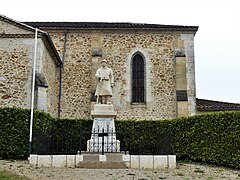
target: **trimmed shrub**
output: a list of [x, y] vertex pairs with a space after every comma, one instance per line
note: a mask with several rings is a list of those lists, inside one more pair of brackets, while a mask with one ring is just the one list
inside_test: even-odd
[[[30, 115], [30, 110], [23, 109], [19, 108], [11, 108], [5, 107], [7, 108], [0, 108], [0, 157], [6, 159], [25, 159], [28, 157], [29, 143]], [[33, 128], [36, 129], [42, 129], [42, 131], [46, 131], [51, 128], [51, 124], [52, 118], [50, 115], [45, 113], [41, 111], [34, 111], [34, 121]]]
[[[153, 121], [146, 121], [142, 120], [140, 121], [132, 120], [129, 120], [125, 121], [115, 121], [116, 131], [117, 135], [117, 139], [120, 140], [121, 144], [121, 150], [125, 150], [125, 145], [127, 150], [131, 154], [169, 154], [171, 150], [171, 140], [170, 142], [171, 134], [171, 124], [169, 120]], [[127, 136], [125, 137], [122, 136]]]
[[[73, 145], [77, 142], [84, 142], [81, 145], [83, 149], [86, 149], [86, 145], [87, 141], [91, 136], [92, 120], [70, 119], [54, 119], [48, 114], [42, 111], [34, 110], [33, 128], [32, 147], [32, 153], [39, 153], [39, 154], [48, 152], [54, 154], [60, 154], [66, 152], [66, 150], [70, 151], [72, 149], [65, 149], [67, 143]], [[0, 158], [5, 159], [26, 159], [29, 155], [29, 140], [30, 118], [30, 110], [18, 108], [10, 108], [6, 107], [4, 108], [0, 108]], [[61, 148], [54, 148], [59, 151], [53, 151], [53, 146], [60, 142], [63, 146], [58, 146]], [[73, 134], [70, 138], [69, 134]], [[73, 154], [76, 154], [75, 150]]]
[[240, 168], [240, 112], [221, 112], [217, 113], [213, 113], [186, 118], [174, 119], [172, 129], [174, 135], [172, 144], [173, 152], [177, 157], [181, 159], [188, 158], [197, 161], [212, 163], [218, 165], [228, 166], [236, 168]]
[[[131, 120], [123, 121], [115, 120], [116, 127], [117, 139], [121, 139], [121, 143], [124, 141], [123, 132], [131, 137], [125, 141], [127, 150], [140, 143], [142, 147], [146, 147], [141, 154], [147, 154], [152, 153], [147, 147], [153, 145], [158, 145], [158, 137], [164, 132], [170, 131], [172, 141], [171, 146], [172, 150], [172, 154], [176, 154], [178, 159], [184, 159], [188, 158], [197, 161], [199, 161], [237, 168], [240, 168], [240, 112], [220, 112], [190, 117], [186, 117], [170, 120], [148, 121], [137, 121]], [[49, 148], [56, 149], [51, 147], [58, 147], [56, 152], [51, 151], [52, 154], [71, 153], [76, 154], [76, 148], [86, 150], [86, 144], [91, 135], [92, 121], [80, 119], [53, 119], [50, 115], [40, 111], [34, 111], [33, 138], [33, 152], [36, 152], [39, 146], [46, 148], [47, 138], [50, 143]], [[29, 132], [30, 110], [15, 108], [0, 108], [0, 158], [26, 159], [28, 156], [28, 150]], [[40, 141], [38, 132], [41, 132], [45, 137]], [[64, 146], [59, 146], [60, 142]], [[64, 148], [70, 146], [67, 150]]]
[[53, 124], [52, 135], [54, 139], [53, 138], [53, 143], [52, 154], [76, 154], [79, 149], [86, 151], [87, 149], [87, 142], [91, 137], [92, 124], [93, 122], [92, 120], [76, 119], [55, 119]]

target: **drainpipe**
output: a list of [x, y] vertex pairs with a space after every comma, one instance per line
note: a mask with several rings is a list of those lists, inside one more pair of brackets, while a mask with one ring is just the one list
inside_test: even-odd
[[59, 90], [59, 95], [58, 110], [58, 118], [60, 118], [61, 110], [61, 104], [62, 88], [62, 73], [64, 72], [62, 72], [64, 68], [64, 61], [66, 49], [66, 33], [67, 35], [66, 31], [67, 32], [65, 28], [64, 35], [64, 43], [62, 55], [62, 63], [60, 65], [60, 75]]

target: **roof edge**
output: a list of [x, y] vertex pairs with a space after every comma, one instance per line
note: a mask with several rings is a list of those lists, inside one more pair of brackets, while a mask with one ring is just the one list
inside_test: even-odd
[[[7, 22], [9, 22], [15, 24], [19, 26], [21, 26], [26, 29], [30, 30], [34, 32], [36, 28], [22, 22], [18, 21], [17, 21], [6, 16], [0, 14], [0, 19], [5, 20]], [[48, 33], [44, 31], [39, 29], [38, 31], [42, 33], [46, 34]]]
[[227, 110], [231, 111], [233, 110], [240, 111], [240, 103], [234, 103], [219, 101], [211, 100], [196, 98], [196, 105], [197, 111], [213, 111], [211, 112], [216, 111], [229, 111]]
[[99, 30], [108, 29], [112, 30], [115, 29], [119, 29], [140, 30], [173, 30], [188, 31], [192, 31], [196, 32], [198, 30], [199, 26], [194, 26], [174, 25], [170, 25], [156, 24], [138, 23], [118, 22], [23, 22], [34, 27], [37, 27], [45, 29], [101, 29]]
[[[52, 41], [48, 33], [47, 32], [40, 29], [38, 29], [38, 32], [46, 37], [47, 40], [49, 45], [52, 50], [55, 57], [59, 64], [63, 63], [62, 62], [60, 57], [57, 51], [55, 46]], [[36, 27], [33, 27], [27, 24], [17, 21], [5, 16], [0, 14], [0, 19], [4, 20], [3, 21], [23, 27], [23, 28], [31, 31], [34, 32], [36, 31]]]

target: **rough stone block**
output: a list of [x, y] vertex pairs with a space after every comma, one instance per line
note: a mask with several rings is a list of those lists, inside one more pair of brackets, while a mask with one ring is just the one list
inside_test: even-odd
[[130, 158], [130, 167], [134, 169], [139, 169], [140, 165], [140, 156], [138, 155], [131, 155]]
[[99, 154], [83, 154], [83, 161], [86, 162], [99, 162]]
[[67, 167], [75, 167], [76, 165], [76, 155], [67, 155]]
[[47, 107], [48, 103], [46, 102], [48, 102], [47, 95], [47, 88], [42, 87], [38, 87], [38, 92], [37, 101], [37, 105], [38, 109], [45, 110], [43, 111], [47, 112]]
[[106, 155], [99, 155], [99, 160], [100, 162], [104, 162], [107, 161]]
[[100, 56], [101, 58], [102, 54], [102, 49], [100, 48], [94, 48], [92, 51], [92, 57]]
[[107, 105], [109, 104], [96, 104], [94, 105], [94, 109], [95, 110], [91, 111], [91, 115], [94, 117], [103, 117], [101, 116], [108, 117], [114, 117], [118, 114], [117, 113], [114, 109], [114, 106], [111, 104]]
[[188, 116], [188, 101], [179, 101], [178, 103], [177, 101], [178, 113], [178, 117], [187, 116]]
[[131, 168], [131, 163], [129, 162], [125, 162], [125, 164], [127, 168]]
[[176, 168], [176, 155], [168, 155], [168, 167], [171, 168]]
[[83, 155], [76, 155], [76, 164], [78, 164], [78, 163], [83, 161]]
[[140, 167], [138, 168], [143, 169], [153, 169], [153, 155], [140, 155]]
[[53, 155], [52, 162], [52, 167], [66, 167], [66, 162], [67, 158], [66, 160], [66, 155]]
[[122, 160], [125, 162], [130, 162], [130, 155], [122, 155]]
[[156, 169], [161, 169], [169, 167], [168, 166], [168, 159], [167, 155], [158, 155], [154, 156], [154, 161], [153, 165], [154, 163], [153, 168]]
[[50, 155], [39, 155], [38, 158], [38, 166], [49, 167], [53, 166], [52, 165], [52, 156]]
[[0, 76], [0, 81], [4, 81], [8, 79], [4, 76]]
[[185, 57], [186, 56], [185, 53], [185, 49], [183, 48], [176, 48], [175, 51], [175, 57]]
[[76, 155], [75, 166], [76, 167], [81, 167], [81, 165], [83, 162], [83, 155]]
[[38, 164], [38, 155], [31, 154], [29, 158], [29, 164], [32, 165], [37, 166]]

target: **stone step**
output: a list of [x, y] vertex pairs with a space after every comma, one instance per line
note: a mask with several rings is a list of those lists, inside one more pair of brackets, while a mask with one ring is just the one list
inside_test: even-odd
[[98, 162], [99, 160], [99, 154], [84, 154], [83, 157], [83, 161], [86, 162]]
[[79, 163], [75, 166], [78, 168], [83, 168], [98, 169], [128, 169], [127, 165], [125, 164], [127, 163], [121, 162], [84, 162], [84, 161]]
[[[123, 158], [122, 160], [123, 156], [122, 158], [123, 154], [121, 153], [105, 153], [107, 162], [123, 162]], [[98, 162], [99, 160], [99, 155], [101, 154], [86, 153], [82, 154], [83, 156], [83, 161], [86, 162]]]
[[[106, 161], [111, 162], [123, 162], [123, 157], [124, 153], [104, 153], [104, 154], [106, 157]], [[90, 153], [84, 152], [82, 153], [83, 157], [83, 161], [86, 162], [98, 162], [99, 160], [99, 155], [101, 155], [101, 153]]]
[[123, 162], [122, 154], [106, 154], [106, 158], [108, 162]]

